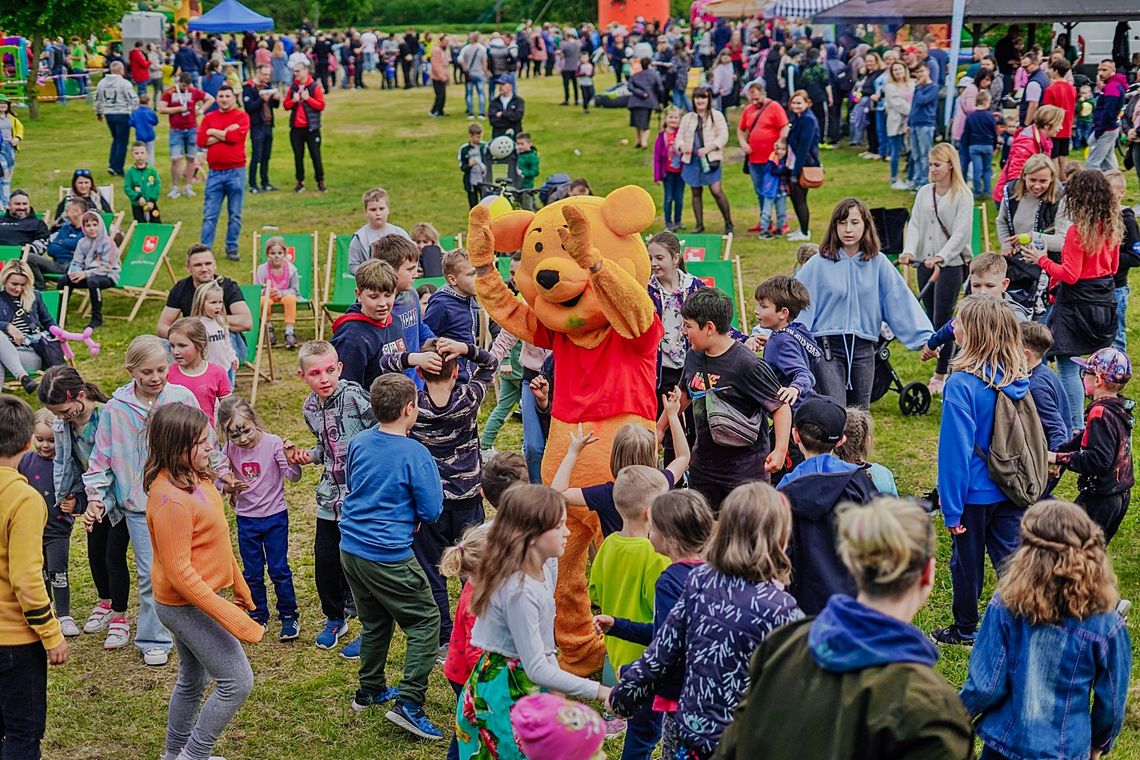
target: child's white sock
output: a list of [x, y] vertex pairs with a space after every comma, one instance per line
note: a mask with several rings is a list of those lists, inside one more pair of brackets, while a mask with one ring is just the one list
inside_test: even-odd
[[294, 325], [290, 324], [286, 324], [285, 331], [286, 335], [294, 335]]

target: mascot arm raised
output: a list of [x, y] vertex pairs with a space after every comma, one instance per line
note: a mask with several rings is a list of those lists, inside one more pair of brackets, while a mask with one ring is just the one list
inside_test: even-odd
[[589, 272], [592, 286], [605, 316], [617, 333], [623, 338], [632, 339], [640, 336], [651, 328], [655, 312], [645, 286], [641, 284], [623, 267], [611, 263], [607, 266], [601, 253], [592, 245], [588, 220], [579, 209], [567, 205], [562, 211], [568, 228], [560, 228], [558, 232], [566, 251], [581, 268]]
[[526, 342], [533, 343], [540, 323], [534, 311], [523, 301], [515, 297], [502, 279], [495, 265], [495, 237], [491, 227], [490, 211], [486, 206], [477, 205], [470, 210], [467, 242], [468, 259], [477, 272], [475, 284], [479, 302], [486, 310], [491, 319], [513, 335]]

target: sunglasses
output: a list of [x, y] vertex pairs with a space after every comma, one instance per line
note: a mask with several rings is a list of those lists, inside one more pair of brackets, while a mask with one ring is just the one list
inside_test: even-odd
[[1082, 378], [1087, 377], [1095, 377], [1097, 373], [1095, 370], [1087, 368], [1081, 368], [1079, 373]]
[[91, 170], [85, 169], [79, 169], [74, 171], [74, 175], [77, 177], [87, 177], [89, 178], [93, 176]]

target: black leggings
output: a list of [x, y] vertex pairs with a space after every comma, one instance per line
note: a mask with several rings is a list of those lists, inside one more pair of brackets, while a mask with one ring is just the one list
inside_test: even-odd
[[327, 619], [338, 620], [356, 616], [356, 606], [342, 568], [340, 553], [340, 534], [339, 523], [334, 520], [317, 518], [316, 523], [314, 550], [314, 579], [323, 613]]
[[866, 130], [868, 149], [870, 153], [881, 155], [880, 150], [880, 141], [878, 133], [877, 124], [876, 113], [873, 109], [869, 109]]
[[[942, 327], [952, 316], [963, 285], [966, 268], [964, 264], [956, 266], [942, 267], [941, 273], [935, 284], [922, 296], [922, 305], [936, 330]], [[949, 365], [954, 349], [954, 342], [949, 342], [942, 347], [937, 359], [935, 373], [941, 375], [947, 374]], [[916, 273], [920, 290], [924, 287], [934, 271], [921, 265]]]
[[305, 150], [307, 146], [313, 165], [313, 169], [316, 181], [320, 183], [324, 181], [324, 174], [321, 153], [321, 134], [319, 129], [310, 130], [306, 127], [292, 127], [290, 131], [290, 140], [294, 155], [295, 165], [295, 177], [297, 182], [303, 182], [305, 177]]
[[574, 98], [574, 104], [577, 105], [579, 101], [579, 90], [575, 71], [571, 70], [562, 70], [561, 72], [564, 94], [564, 103], [569, 101], [571, 89], [572, 86]]
[[105, 517], [102, 521], [96, 522], [87, 537], [87, 545], [90, 571], [100, 599], [110, 599], [112, 611], [124, 614], [128, 607], [130, 582], [127, 560], [127, 550], [130, 539], [125, 518], [116, 525], [112, 526], [109, 519]]
[[804, 188], [799, 184], [798, 177], [792, 177], [788, 184], [788, 193], [792, 203], [802, 233], [807, 234], [810, 220], [810, 211], [807, 202], [808, 188]]

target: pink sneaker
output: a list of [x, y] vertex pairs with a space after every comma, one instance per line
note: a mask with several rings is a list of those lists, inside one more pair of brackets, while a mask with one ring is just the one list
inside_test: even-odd
[[93, 608], [82, 627], [84, 633], [96, 633], [106, 629], [110, 621], [112, 610], [109, 604], [98, 602]]
[[109, 650], [114, 650], [126, 646], [130, 640], [130, 625], [128, 620], [124, 617], [117, 617], [110, 621], [108, 628], [108, 634], [104, 643], [104, 649]]

